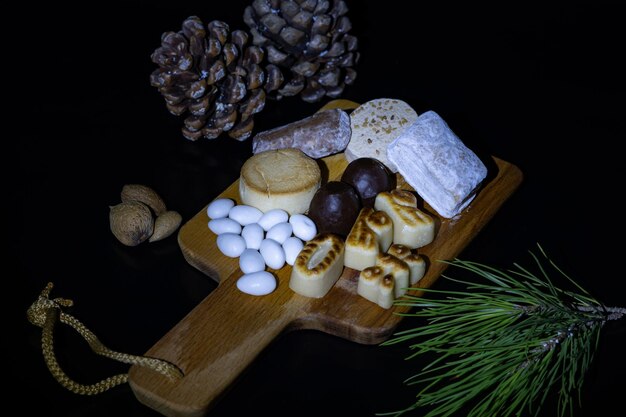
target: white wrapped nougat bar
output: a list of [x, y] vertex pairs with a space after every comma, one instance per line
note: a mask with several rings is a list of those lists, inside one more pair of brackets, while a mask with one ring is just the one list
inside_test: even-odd
[[487, 173], [487, 169], [480, 159], [469, 149], [460, 140], [438, 114], [432, 111], [428, 111], [417, 118], [415, 122], [387, 147], [388, 158], [398, 167], [398, 171], [426, 202], [443, 217], [452, 218], [468, 206], [475, 196], [476, 192]]

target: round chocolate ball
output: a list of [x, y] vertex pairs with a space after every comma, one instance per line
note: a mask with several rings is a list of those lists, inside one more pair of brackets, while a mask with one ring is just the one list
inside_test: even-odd
[[313, 197], [309, 208], [308, 215], [315, 223], [317, 227], [318, 233], [333, 233], [345, 238], [348, 234], [357, 218], [361, 208], [359, 197], [354, 188], [345, 182], [335, 181], [330, 181], [318, 189]]
[[389, 191], [396, 188], [396, 177], [383, 163], [376, 159], [364, 157], [356, 159], [349, 163], [341, 177], [342, 181], [352, 186], [357, 192], [361, 200], [362, 205], [366, 207], [373, 207], [375, 200], [377, 194], [384, 191]]

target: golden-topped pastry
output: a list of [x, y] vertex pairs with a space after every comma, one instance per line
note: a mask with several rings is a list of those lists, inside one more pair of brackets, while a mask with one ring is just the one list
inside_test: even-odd
[[367, 267], [374, 265], [379, 254], [385, 252], [391, 243], [393, 235], [393, 225], [391, 219], [386, 213], [378, 211], [368, 207], [364, 207], [360, 212], [346, 240], [346, 252], [344, 262], [345, 266], [358, 270], [362, 270]]
[[410, 273], [410, 284], [414, 285], [424, 276], [426, 268], [426, 263], [422, 256], [415, 253], [407, 246], [400, 244], [394, 244], [388, 249], [387, 253], [403, 261], [408, 265]]
[[411, 192], [396, 189], [388, 192], [379, 193], [376, 198], [374, 206], [376, 210], [385, 211], [393, 221], [393, 243], [405, 245], [412, 249], [424, 246], [432, 242], [435, 236], [435, 223], [433, 218], [416, 207], [417, 203], [416, 197]]
[[390, 254], [382, 254], [377, 257], [376, 265], [365, 268], [360, 272], [357, 285], [357, 294], [377, 304], [383, 308], [390, 308], [394, 299], [400, 297], [406, 293], [406, 289], [409, 287], [410, 269], [407, 263]]
[[361, 271], [357, 286], [357, 293], [366, 299], [377, 304], [381, 307], [387, 309], [393, 305], [394, 297], [394, 290], [395, 282], [391, 274], [385, 274], [384, 270], [378, 266], [371, 266]]
[[377, 237], [378, 246], [381, 253], [386, 252], [393, 242], [393, 222], [389, 215], [383, 211], [374, 211], [367, 216], [366, 215], [365, 221], [368, 227], [373, 230]]
[[390, 254], [381, 254], [377, 259], [376, 266], [381, 267], [385, 275], [390, 274], [394, 277], [394, 293], [395, 299], [405, 294], [409, 284], [410, 270], [407, 263]]
[[342, 273], [344, 264], [344, 241], [334, 234], [324, 234], [319, 234], [307, 243], [297, 257], [293, 267], [290, 279], [289, 286], [294, 292], [307, 297], [319, 298], [324, 296], [336, 282]]

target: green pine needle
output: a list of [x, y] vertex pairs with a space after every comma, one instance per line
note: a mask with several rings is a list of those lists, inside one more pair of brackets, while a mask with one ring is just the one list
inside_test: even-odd
[[451, 291], [415, 288], [421, 291], [446, 297], [430, 299], [408, 295], [396, 301], [396, 305], [415, 307], [415, 312], [403, 315], [427, 318], [427, 325], [396, 333], [393, 338], [382, 344], [410, 343], [411, 354], [407, 359], [429, 352], [436, 352], [437, 358], [420, 372], [406, 380], [407, 384], [421, 386], [414, 404], [403, 410], [378, 414], [398, 416], [424, 406], [428, 411], [425, 417], [447, 417], [465, 409], [468, 417], [537, 415], [549, 392], [556, 389], [558, 393], [558, 416], [573, 412], [575, 393], [579, 397], [585, 374], [589, 368], [599, 341], [600, 330], [607, 321], [618, 319], [626, 315], [626, 308], [605, 307], [555, 265], [539, 247], [545, 261], [572, 284], [578, 292], [567, 291], [554, 286], [545, 267], [537, 256], [531, 252], [539, 272], [535, 274], [517, 264], [513, 270], [503, 271], [486, 265], [457, 259], [448, 264], [472, 272], [483, 278], [483, 282], [470, 282], [444, 277], [466, 286], [466, 291]]

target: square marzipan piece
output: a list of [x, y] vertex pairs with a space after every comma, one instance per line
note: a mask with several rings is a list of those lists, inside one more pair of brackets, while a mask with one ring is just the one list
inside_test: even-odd
[[487, 173], [486, 167], [473, 151], [467, 148], [439, 115], [431, 110], [419, 116], [416, 121], [387, 147], [388, 158], [398, 167], [398, 171], [404, 178], [427, 203], [443, 217], [452, 218], [466, 208], [473, 199], [480, 185]]

